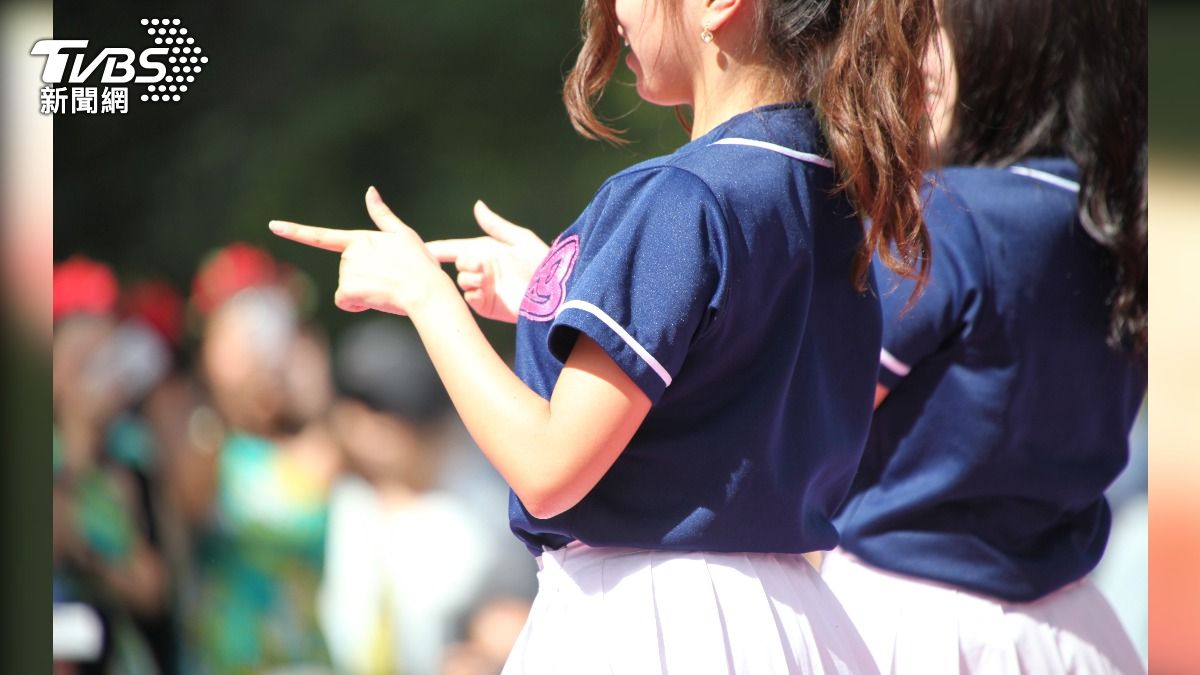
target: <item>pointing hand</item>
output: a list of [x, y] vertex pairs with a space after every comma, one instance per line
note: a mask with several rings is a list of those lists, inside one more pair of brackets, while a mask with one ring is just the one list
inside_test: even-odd
[[474, 206], [474, 215], [481, 228], [488, 235], [473, 238], [432, 241], [426, 243], [426, 247], [439, 262], [454, 262], [458, 271], [457, 282], [467, 303], [480, 316], [510, 323], [516, 322], [520, 305], [533, 274], [550, 249], [536, 234], [497, 215], [479, 200]]
[[340, 230], [309, 226], [283, 221], [271, 221], [270, 228], [276, 235], [310, 246], [340, 253], [339, 283], [335, 298], [336, 305], [343, 310], [357, 312], [372, 309], [402, 315], [408, 314], [415, 305], [428, 297], [439, 276], [445, 278], [436, 258], [429, 252], [418, 234], [397, 217], [385, 204], [376, 189], [372, 187], [366, 192], [366, 209], [379, 230]]

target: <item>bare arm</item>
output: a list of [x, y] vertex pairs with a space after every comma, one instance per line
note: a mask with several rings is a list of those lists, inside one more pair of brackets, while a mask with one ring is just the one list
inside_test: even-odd
[[545, 518], [561, 513], [582, 499], [609, 469], [650, 410], [650, 400], [597, 344], [582, 334], [565, 365], [548, 402], [519, 380], [484, 338], [466, 305], [451, 287], [446, 298], [428, 304], [429, 311], [416, 310], [410, 315], [461, 417], [475, 441], [536, 518]]
[[417, 234], [395, 217], [373, 190], [367, 194], [368, 211], [382, 232], [327, 230], [274, 221], [271, 228], [279, 235], [305, 244], [343, 252], [336, 304], [349, 311], [376, 309], [410, 316], [467, 430], [534, 517], [545, 518], [561, 513], [581, 500], [603, 476], [628, 443], [650, 409], [649, 398], [592, 339], [581, 335], [566, 363], [549, 402], [525, 385], [490, 346], [451, 279], [444, 274]]

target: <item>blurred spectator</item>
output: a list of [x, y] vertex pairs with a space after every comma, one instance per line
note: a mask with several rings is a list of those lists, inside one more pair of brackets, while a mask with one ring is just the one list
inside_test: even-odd
[[335, 352], [336, 378], [341, 396], [333, 411], [334, 428], [344, 450], [350, 471], [333, 488], [326, 572], [321, 593], [321, 618], [334, 660], [340, 672], [435, 674], [443, 651], [482, 584], [493, 556], [488, 538], [469, 510], [453, 495], [436, 489], [445, 445], [448, 398], [418, 338], [391, 319], [379, 317], [355, 325], [344, 333]]
[[52, 318], [56, 322], [76, 314], [96, 316], [106, 316], [114, 312], [119, 292], [118, 283], [112, 271], [108, 266], [81, 256], [74, 256], [55, 266], [53, 272], [53, 285]]
[[465, 640], [452, 646], [446, 653], [440, 675], [497, 675], [501, 670], [528, 616], [530, 605], [528, 600], [512, 597], [497, 597], [484, 604], [470, 617]]
[[482, 526], [488, 547], [493, 551], [492, 564], [487, 576], [485, 587], [480, 591], [480, 597], [511, 596], [532, 599], [537, 591], [536, 562], [522, 542], [513, 535], [509, 527], [507, 507], [509, 494], [508, 485], [475, 444], [458, 419], [453, 417], [448, 441], [444, 444], [442, 468], [437, 487], [456, 496]]
[[[457, 662], [482, 664], [486, 673], [501, 663], [523, 621], [527, 599], [493, 600], [471, 616], [478, 599], [532, 594], [533, 561], [506, 529], [506, 486], [457, 424], [440, 381], [412, 332], [392, 318], [375, 318], [350, 328], [339, 344], [337, 377], [342, 395], [335, 407], [330, 351], [322, 333], [302, 322], [297, 300], [312, 288], [256, 247], [235, 243], [209, 256], [197, 272], [188, 304], [165, 282], [149, 279], [122, 290], [108, 266], [76, 256], [58, 265], [55, 276], [54, 466], [55, 668], [60, 673], [322, 673], [334, 663], [345, 673], [436, 673], [445, 659], [445, 649], [469, 625], [470, 637], [455, 648]], [[193, 364], [187, 345], [188, 323], [201, 340]]]
[[180, 491], [188, 496], [184, 511], [192, 518], [190, 582], [187, 595], [187, 645], [191, 673], [324, 671], [329, 661], [316, 619], [315, 597], [323, 563], [329, 488], [339, 469], [337, 450], [323, 420], [331, 401], [328, 356], [321, 336], [300, 324], [293, 297], [286, 291], [278, 268], [264, 252], [236, 243], [210, 257], [197, 274], [191, 301], [204, 320], [199, 366], [217, 414], [198, 408], [188, 417], [200, 452], [180, 452], [174, 476]]
[[156, 452], [148, 430], [133, 409], [168, 371], [170, 352], [158, 334], [135, 316], [119, 322], [115, 314], [118, 286], [108, 267], [77, 256], [56, 267], [54, 277], [54, 334], [53, 539], [56, 665], [58, 672], [173, 672], [175, 665], [175, 638], [172, 632], [169, 573], [160, 544], [157, 501], [151, 485], [156, 473]]
[[175, 350], [182, 349], [184, 336], [184, 301], [180, 294], [166, 281], [156, 279], [143, 281], [132, 285], [123, 295], [122, 305], [125, 315], [139, 318], [146, 325], [156, 331], [163, 340]]

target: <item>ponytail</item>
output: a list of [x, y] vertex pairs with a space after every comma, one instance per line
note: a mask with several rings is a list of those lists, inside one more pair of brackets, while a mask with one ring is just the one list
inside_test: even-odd
[[851, 278], [858, 290], [865, 290], [872, 259], [875, 255], [898, 275], [917, 280], [910, 302], [919, 295], [929, 275], [930, 242], [922, 214], [921, 184], [927, 156], [927, 126], [923, 58], [936, 30], [936, 11], [932, 0], [809, 0], [805, 2], [762, 2], [761, 17], [770, 57], [794, 97], [813, 101], [840, 177], [839, 188], [847, 193], [861, 218], [869, 222], [865, 238], [854, 259]]
[[900, 275], [917, 280], [914, 300], [928, 279], [930, 240], [924, 225], [920, 189], [927, 156], [925, 92], [922, 59], [935, 31], [936, 14], [931, 0], [848, 0], [841, 2], [840, 25], [825, 55], [823, 71], [818, 73], [812, 97], [821, 117], [832, 156], [842, 176], [841, 188], [847, 190], [861, 217], [869, 221], [866, 237], [854, 260], [852, 274], [857, 287], [864, 290], [872, 257], [877, 254], [882, 262]]

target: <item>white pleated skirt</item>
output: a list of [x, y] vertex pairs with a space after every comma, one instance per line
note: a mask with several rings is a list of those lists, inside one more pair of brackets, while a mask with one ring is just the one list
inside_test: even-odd
[[592, 548], [574, 541], [565, 548], [540, 555], [539, 589], [527, 621], [502, 671], [503, 675], [662, 675], [871, 674], [876, 672], [870, 653], [841, 606], [812, 566], [801, 555], [688, 552], [618, 548]]
[[1027, 674], [1036, 675], [1136, 675], [1146, 671], [1131, 641], [1101, 593], [1085, 578], [1034, 602], [1022, 603], [1006, 602], [934, 582], [893, 573], [867, 565], [847, 552], [836, 550], [824, 557], [821, 573], [856, 624], [883, 675]]

